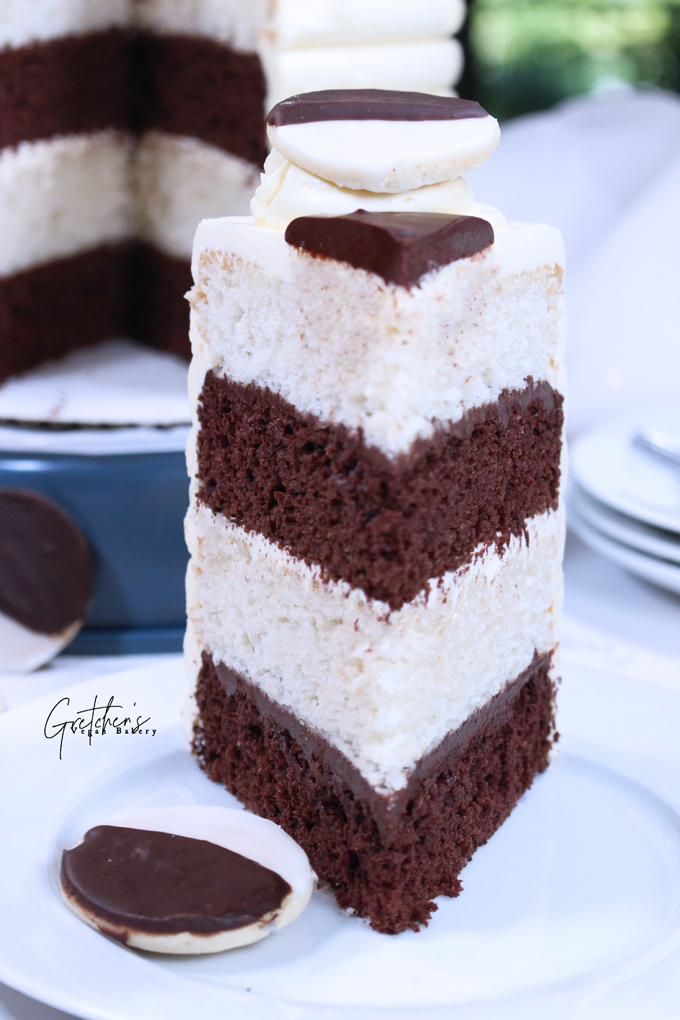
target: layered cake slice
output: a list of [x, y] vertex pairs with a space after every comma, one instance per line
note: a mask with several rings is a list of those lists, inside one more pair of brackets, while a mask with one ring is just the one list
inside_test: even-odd
[[561, 601], [564, 522], [559, 492], [562, 439], [563, 250], [559, 233], [551, 227], [506, 222], [498, 211], [475, 203], [462, 175], [489, 155], [499, 140], [498, 125], [476, 103], [413, 94], [357, 91], [298, 96], [273, 108], [268, 129], [273, 150], [250, 217], [203, 221], [194, 243], [190, 386], [196, 416], [188, 454], [193, 493], [186, 528], [189, 547], [187, 661], [196, 685], [191, 720], [194, 755], [210, 777], [226, 785], [248, 808], [277, 822], [304, 847], [319, 878], [331, 884], [340, 905], [368, 918], [378, 931], [394, 933], [426, 923], [438, 894], [458, 895], [461, 868], [502, 823], [538, 772], [546, 769], [554, 739], [555, 629]]

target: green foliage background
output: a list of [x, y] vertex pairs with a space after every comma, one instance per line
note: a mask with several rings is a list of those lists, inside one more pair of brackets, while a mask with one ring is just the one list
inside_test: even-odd
[[547, 108], [567, 96], [629, 84], [647, 83], [680, 91], [680, 0], [509, 0], [476, 0], [471, 4], [467, 35], [471, 58], [460, 94], [473, 96], [493, 114], [503, 119], [525, 112]]

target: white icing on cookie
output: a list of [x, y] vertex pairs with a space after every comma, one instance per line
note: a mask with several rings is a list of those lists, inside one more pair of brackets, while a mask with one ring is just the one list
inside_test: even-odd
[[75, 622], [60, 633], [54, 635], [35, 632], [7, 615], [0, 612], [0, 672], [11, 672], [26, 673], [34, 671], [52, 659], [71, 641], [82, 625], [82, 621]]
[[496, 119], [488, 115], [447, 120], [323, 120], [279, 125], [269, 124], [267, 130], [272, 147], [299, 167], [340, 187], [382, 193], [399, 193], [453, 179], [473, 169], [491, 155], [500, 141], [500, 129]]

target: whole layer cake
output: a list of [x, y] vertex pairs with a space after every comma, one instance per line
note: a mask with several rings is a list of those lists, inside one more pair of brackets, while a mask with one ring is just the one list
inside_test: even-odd
[[461, 26], [464, 0], [429, 0], [416, 6], [379, 0], [332, 0], [311, 4], [304, 0], [36, 0], [6, 0], [0, 16], [0, 380], [80, 346], [123, 334], [188, 357], [188, 317], [183, 295], [191, 284], [189, 264], [194, 229], [201, 217], [246, 212], [266, 153], [264, 111], [281, 97], [306, 89], [357, 85], [445, 92], [461, 73], [460, 45], [449, 36]]
[[269, 114], [270, 157], [249, 217], [203, 221], [196, 234], [193, 263], [190, 389], [196, 415], [188, 452], [193, 495], [185, 529], [189, 546], [187, 662], [196, 685], [190, 718], [194, 752], [203, 768], [256, 812], [276, 821], [304, 847], [318, 876], [332, 887], [340, 905], [368, 918], [376, 930], [393, 933], [427, 922], [438, 894], [458, 895], [461, 868], [500, 825], [549, 759], [554, 740], [555, 630], [561, 602], [564, 520], [560, 497], [562, 443], [563, 250], [559, 231], [547, 226], [506, 222], [498, 211], [475, 203], [462, 174], [483, 160], [498, 143], [498, 124], [474, 103], [400, 93], [348, 92], [295, 97]]

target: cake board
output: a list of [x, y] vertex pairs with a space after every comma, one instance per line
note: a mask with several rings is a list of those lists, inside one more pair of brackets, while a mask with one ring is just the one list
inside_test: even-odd
[[71, 654], [136, 654], [181, 651], [185, 623], [184, 578], [188, 558], [183, 533], [183, 520], [188, 506], [187, 479], [184, 450], [188, 433], [185, 364], [172, 356], [144, 350], [123, 340], [81, 352], [7, 383], [0, 393], [0, 487], [31, 489], [49, 497], [70, 514], [90, 542], [95, 570], [95, 589], [84, 627], [69, 648]]

